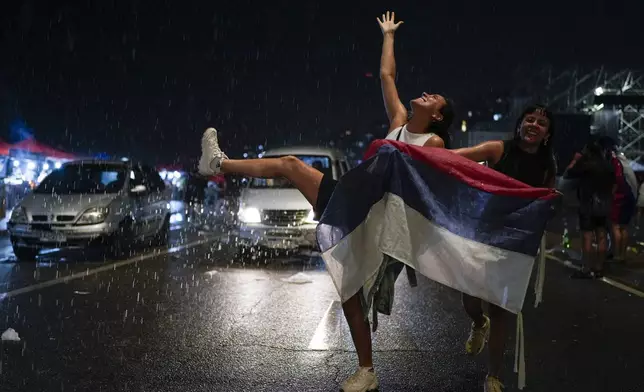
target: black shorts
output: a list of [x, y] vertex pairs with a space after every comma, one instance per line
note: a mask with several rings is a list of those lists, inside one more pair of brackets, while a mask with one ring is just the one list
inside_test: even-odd
[[318, 190], [318, 194], [316, 204], [314, 207], [315, 216], [315, 220], [319, 221], [325, 210], [335, 189], [338, 182], [337, 180], [333, 179], [332, 175], [328, 174], [324, 174], [322, 179]]
[[581, 231], [594, 231], [600, 229], [605, 229], [608, 224], [608, 216], [596, 216], [585, 214], [579, 213], [579, 227]]

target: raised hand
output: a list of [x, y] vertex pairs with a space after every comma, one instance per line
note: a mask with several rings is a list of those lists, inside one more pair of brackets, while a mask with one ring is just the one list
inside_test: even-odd
[[393, 34], [397, 30], [400, 25], [404, 23], [403, 21], [395, 22], [395, 12], [388, 11], [382, 15], [382, 21], [379, 17], [377, 19], [383, 35], [388, 34]]

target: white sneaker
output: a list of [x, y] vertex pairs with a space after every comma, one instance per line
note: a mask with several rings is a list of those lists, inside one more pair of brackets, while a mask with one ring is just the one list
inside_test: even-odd
[[342, 384], [341, 389], [342, 392], [368, 392], [377, 391], [379, 386], [379, 382], [374, 370], [371, 368], [361, 367]]
[[487, 376], [484, 385], [484, 392], [503, 392], [503, 388], [505, 388], [504, 386], [497, 377], [489, 376]]
[[199, 163], [198, 170], [201, 175], [210, 176], [220, 173], [221, 163], [223, 160], [228, 158], [221, 150], [218, 143], [217, 132], [214, 128], [209, 128], [203, 133], [201, 144], [202, 154]]

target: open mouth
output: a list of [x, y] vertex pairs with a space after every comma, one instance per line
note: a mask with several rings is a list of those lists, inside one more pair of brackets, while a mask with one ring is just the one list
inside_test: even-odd
[[538, 137], [538, 132], [536, 132], [531, 130], [527, 130], [525, 133], [526, 136], [533, 138]]

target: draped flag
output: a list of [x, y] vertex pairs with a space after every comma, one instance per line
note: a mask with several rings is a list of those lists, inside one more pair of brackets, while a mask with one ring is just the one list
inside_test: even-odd
[[375, 283], [387, 256], [410, 266], [430, 279], [502, 307], [516, 314], [522, 309], [533, 266], [548, 219], [553, 215], [561, 194], [551, 189], [534, 188], [445, 149], [418, 147], [395, 141], [377, 140], [370, 145], [363, 162], [341, 178], [318, 225], [317, 238], [326, 266], [343, 302], [361, 290], [367, 295]]

